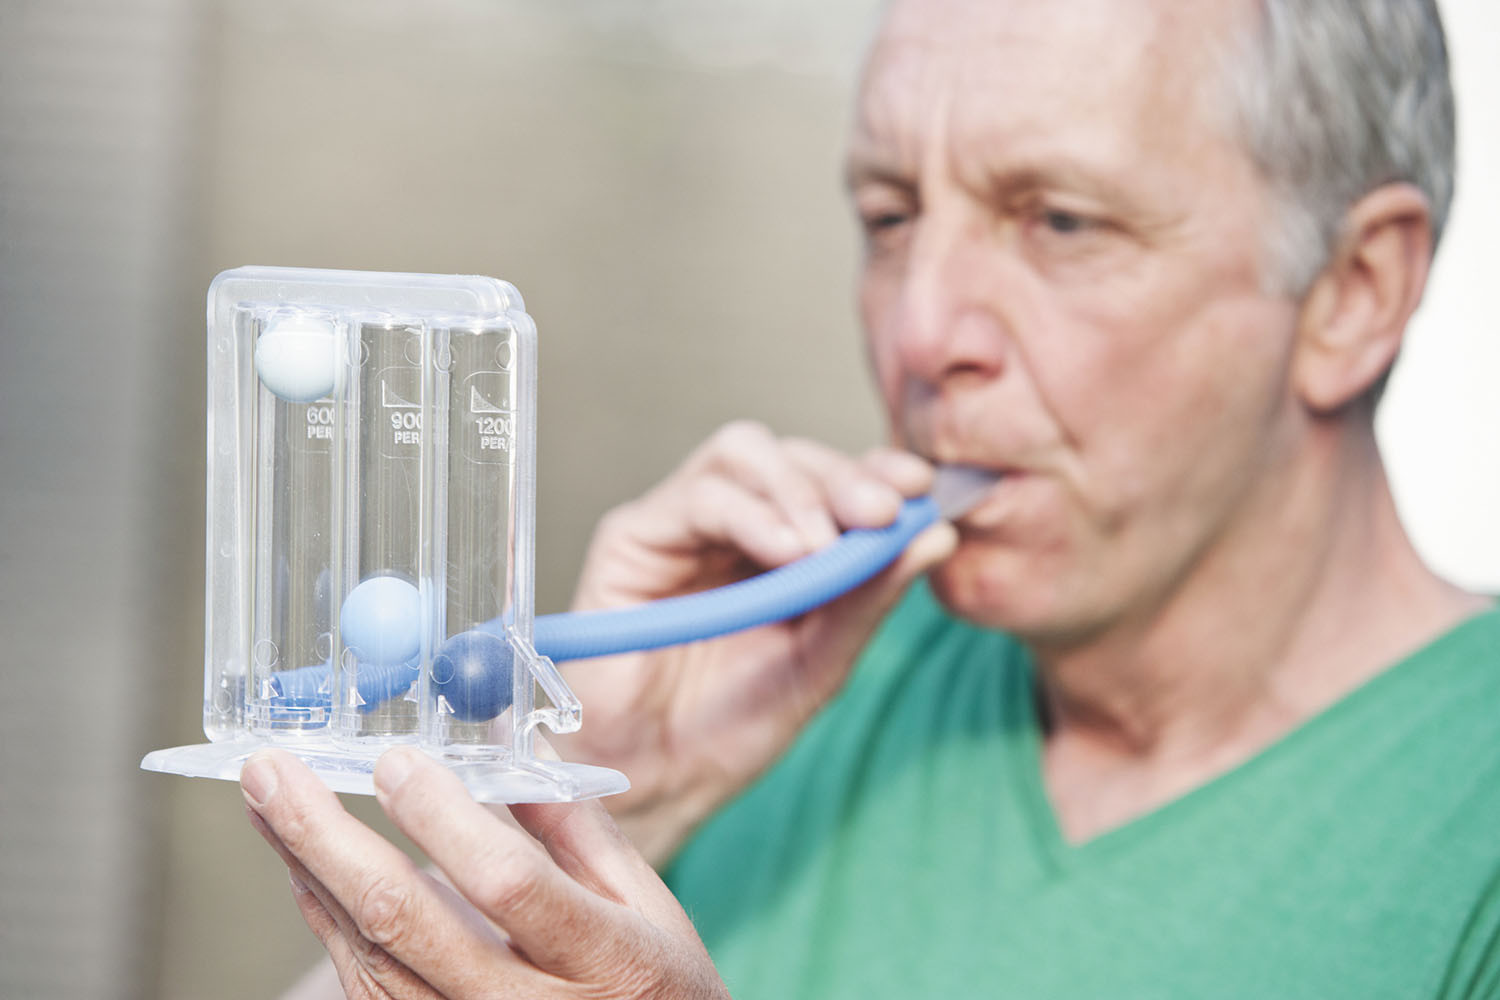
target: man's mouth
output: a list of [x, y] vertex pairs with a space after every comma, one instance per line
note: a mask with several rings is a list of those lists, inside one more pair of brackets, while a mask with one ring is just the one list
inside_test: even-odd
[[1027, 470], [1022, 466], [988, 462], [934, 461], [937, 470], [933, 491], [944, 517], [964, 531], [984, 532], [1001, 526], [1013, 508], [1009, 499], [1028, 476]]
[[937, 466], [931, 493], [943, 517], [955, 522], [983, 503], [1004, 475], [1003, 471], [974, 465], [956, 464], [942, 464]]

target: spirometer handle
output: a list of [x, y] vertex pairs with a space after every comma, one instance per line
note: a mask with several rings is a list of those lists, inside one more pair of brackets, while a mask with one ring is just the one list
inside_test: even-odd
[[557, 661], [652, 649], [710, 638], [796, 617], [866, 582], [895, 559], [918, 533], [939, 519], [938, 505], [930, 496], [905, 501], [894, 523], [878, 529], [851, 529], [827, 547], [794, 562], [743, 581], [699, 593], [655, 601], [630, 608], [540, 616], [535, 620], [533, 644], [538, 652]]

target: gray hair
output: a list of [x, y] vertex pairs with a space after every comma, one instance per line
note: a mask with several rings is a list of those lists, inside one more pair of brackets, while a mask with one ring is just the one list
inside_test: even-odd
[[1282, 292], [1304, 294], [1328, 261], [1338, 241], [1347, 210], [1365, 194], [1389, 182], [1410, 182], [1424, 193], [1430, 205], [1434, 250], [1445, 226], [1454, 187], [1455, 114], [1443, 28], [1435, 0], [1260, 0], [1260, 30], [1231, 71], [1235, 101], [1248, 150], [1267, 180], [1280, 209], [1269, 234], [1267, 283]]

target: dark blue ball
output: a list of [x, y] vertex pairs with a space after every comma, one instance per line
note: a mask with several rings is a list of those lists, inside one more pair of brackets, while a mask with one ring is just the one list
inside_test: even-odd
[[458, 720], [465, 722], [483, 722], [496, 717], [511, 704], [513, 664], [513, 653], [507, 640], [492, 633], [476, 630], [470, 630], [455, 635], [446, 641], [433, 661], [431, 678], [435, 693], [445, 698]]

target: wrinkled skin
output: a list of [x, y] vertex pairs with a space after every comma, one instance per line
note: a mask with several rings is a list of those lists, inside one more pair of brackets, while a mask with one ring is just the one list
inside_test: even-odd
[[532, 998], [615, 997], [706, 1000], [728, 996], [685, 913], [649, 866], [629, 846], [599, 803], [516, 806], [512, 812], [525, 831], [505, 823], [474, 802], [452, 772], [412, 747], [388, 751], [376, 770], [377, 799], [396, 825], [430, 856], [449, 884], [415, 867], [401, 852], [345, 813], [333, 794], [291, 754], [266, 750], [248, 763], [242, 776], [250, 821], [289, 866], [296, 903], [309, 926], [327, 948], [347, 998], [524, 997]]

